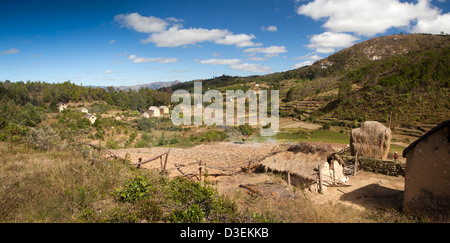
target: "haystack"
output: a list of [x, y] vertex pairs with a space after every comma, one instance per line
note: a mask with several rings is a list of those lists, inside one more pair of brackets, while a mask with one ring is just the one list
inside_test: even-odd
[[357, 152], [359, 156], [369, 158], [386, 159], [389, 152], [390, 144], [392, 136], [391, 130], [380, 123], [375, 121], [367, 121], [362, 123], [360, 128], [352, 129], [350, 136], [350, 144], [351, 154], [355, 156]]
[[318, 187], [319, 173], [318, 169], [320, 164], [324, 190], [327, 185], [342, 183], [348, 179], [343, 172], [344, 165], [342, 160], [337, 159], [333, 150], [329, 147], [321, 146], [305, 143], [301, 143], [290, 146], [284, 151], [275, 154], [263, 160], [260, 164], [267, 170], [284, 173], [290, 172], [291, 183], [295, 185], [302, 185], [309, 188], [312, 191], [318, 191]]

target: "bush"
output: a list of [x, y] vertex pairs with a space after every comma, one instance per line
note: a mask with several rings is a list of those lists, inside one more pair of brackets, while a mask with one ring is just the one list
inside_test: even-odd
[[135, 147], [136, 148], [140, 148], [151, 147], [152, 143], [152, 136], [147, 133], [144, 132], [141, 137], [141, 139], [136, 142]]
[[0, 140], [4, 141], [19, 142], [23, 141], [29, 130], [29, 128], [24, 126], [19, 125], [14, 123], [9, 123], [3, 130], [0, 134]]
[[83, 117], [83, 118], [77, 121], [77, 126], [80, 130], [81, 129], [89, 128], [91, 125], [90, 120], [85, 117]]
[[202, 221], [205, 215], [205, 214], [202, 210], [198, 205], [193, 205], [188, 209], [184, 210], [180, 210], [178, 209], [173, 211], [168, 217], [168, 221], [174, 223], [198, 223]]
[[124, 188], [115, 190], [117, 195], [118, 195], [120, 201], [127, 202], [134, 202], [140, 199], [147, 197], [149, 194], [149, 190], [151, 186], [151, 185], [147, 179], [141, 176], [137, 176], [133, 178], [128, 180], [127, 181], [124, 187]]
[[253, 134], [253, 129], [250, 125], [246, 124], [245, 125], [241, 125], [240, 124], [239, 129], [242, 134], [242, 135], [247, 136], [249, 136]]
[[56, 131], [47, 125], [46, 127], [42, 127], [37, 129], [35, 128], [30, 128], [30, 129], [27, 133], [26, 138], [26, 142], [31, 145], [37, 148], [44, 150], [49, 150], [53, 148], [58, 144], [59, 138]]
[[331, 126], [329, 123], [327, 123], [323, 125], [322, 128], [322, 129], [326, 130], [330, 130]]
[[145, 118], [143, 117], [137, 121], [137, 126], [140, 131], [145, 131], [150, 132], [152, 128], [155, 128], [156, 124], [155, 120], [153, 119]]
[[225, 140], [227, 136], [225, 132], [219, 131], [209, 131], [204, 134], [201, 135], [200, 140], [202, 142], [210, 142], [221, 141]]
[[119, 148], [118, 143], [118, 141], [111, 140], [107, 140], [106, 144], [106, 148], [111, 149], [117, 149]]

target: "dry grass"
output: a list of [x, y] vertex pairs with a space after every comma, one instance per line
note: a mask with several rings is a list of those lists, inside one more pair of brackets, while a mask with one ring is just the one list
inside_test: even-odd
[[2, 158], [0, 165], [0, 222], [73, 222], [73, 216], [79, 213], [85, 208], [101, 201], [110, 194], [112, 188], [119, 186], [130, 176], [130, 171], [125, 167], [112, 164], [92, 164], [81, 157], [79, 153], [73, 151], [61, 152], [44, 152], [36, 151], [24, 145], [12, 146], [6, 143], [0, 143], [0, 151]]
[[[7, 143], [0, 143], [0, 152], [2, 156], [0, 163], [0, 222], [136, 222], [136, 213], [146, 213], [148, 218], [156, 212], [150, 211], [155, 205], [141, 204], [119, 203], [112, 194], [117, 188], [123, 187], [127, 180], [140, 174], [146, 175], [155, 180], [160, 177], [151, 177], [154, 173], [150, 170], [137, 170], [119, 163], [97, 162], [92, 164], [81, 156], [78, 151], [38, 151], [23, 145], [12, 146]], [[238, 205], [239, 215], [253, 215], [254, 219], [248, 218], [252, 222], [306, 222], [310, 223], [321, 222], [397, 222], [402, 220], [400, 216], [390, 213], [377, 213], [374, 217], [372, 212], [362, 211], [349, 206], [336, 203], [326, 203], [320, 205], [309, 199], [305, 198], [303, 190], [297, 187], [293, 192], [296, 197], [264, 198], [248, 195], [242, 191], [234, 192], [228, 196]], [[284, 180], [276, 177], [272, 180], [277, 186], [283, 185]], [[149, 203], [159, 202], [150, 200]]]
[[373, 222], [377, 222], [372, 220], [371, 220], [367, 211], [362, 211], [349, 206], [337, 203], [328, 203], [319, 205], [309, 199], [305, 198], [303, 191], [301, 189], [297, 189], [295, 193], [295, 198], [265, 198], [247, 195], [241, 191], [236, 192], [232, 197], [234, 201], [236, 201], [240, 210], [259, 214], [272, 219], [276, 222], [291, 223], [350, 223]]

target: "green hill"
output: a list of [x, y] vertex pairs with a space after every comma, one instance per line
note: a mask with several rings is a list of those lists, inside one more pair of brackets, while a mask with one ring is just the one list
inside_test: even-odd
[[[223, 91], [229, 89], [252, 89], [257, 82], [262, 88], [280, 90], [282, 100], [280, 112], [282, 116], [288, 116], [310, 120], [333, 119], [352, 121], [376, 120], [387, 123], [391, 118], [393, 126], [412, 126], [425, 123], [435, 124], [449, 118], [450, 112], [449, 86], [450, 74], [450, 36], [443, 35], [410, 34], [384, 36], [371, 39], [340, 51], [314, 63], [313, 65], [283, 72], [261, 76], [239, 77], [223, 76], [205, 80], [201, 80], [204, 87]], [[169, 90], [184, 89], [192, 92], [194, 81], [173, 85]]]

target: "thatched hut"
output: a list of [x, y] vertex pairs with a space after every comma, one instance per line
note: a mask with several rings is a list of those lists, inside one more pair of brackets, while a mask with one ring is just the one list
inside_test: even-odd
[[349, 179], [343, 174], [344, 162], [336, 154], [331, 147], [320, 146], [306, 143], [300, 143], [294, 145], [288, 146], [286, 150], [275, 154], [265, 159], [260, 164], [267, 170], [284, 173], [290, 173], [291, 184], [304, 186], [315, 192], [319, 192], [319, 165], [322, 178], [323, 190], [329, 185], [336, 184], [341, 184], [347, 181]]
[[350, 136], [350, 145], [351, 153], [354, 157], [358, 152], [358, 156], [368, 158], [386, 159], [389, 152], [391, 139], [392, 137], [391, 130], [380, 123], [375, 121], [367, 121], [362, 123], [360, 128], [352, 129]]

